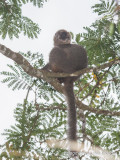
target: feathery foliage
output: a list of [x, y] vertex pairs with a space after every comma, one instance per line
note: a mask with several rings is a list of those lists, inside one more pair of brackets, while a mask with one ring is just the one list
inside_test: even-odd
[[1, 0], [0, 3], [0, 35], [1, 35], [3, 39], [5, 39], [7, 35], [8, 35], [11, 40], [14, 37], [18, 38], [21, 32], [22, 33], [28, 36], [28, 38], [37, 38], [37, 36], [40, 32], [39, 26], [30, 19], [29, 18], [22, 15], [22, 5], [23, 5], [30, 2], [33, 3], [34, 6], [42, 7], [43, 5], [44, 0]]
[[[18, 105], [15, 111], [15, 116], [16, 122], [15, 126], [11, 126], [11, 129], [7, 129], [3, 135], [7, 136], [7, 141], [5, 145], [7, 148], [6, 154], [9, 159], [30, 159], [35, 157], [44, 158], [51, 155], [53, 151], [50, 151], [51, 149], [46, 148], [46, 139], [50, 137], [56, 137], [56, 132], [58, 138], [61, 138], [64, 132], [65, 132], [61, 126], [65, 123], [65, 113], [59, 110], [49, 111], [45, 108], [45, 104], [41, 103], [38, 104], [30, 103], [25, 99], [23, 104], [18, 104]], [[47, 105], [46, 103], [46, 107], [48, 107]], [[56, 151], [54, 151], [54, 155]], [[58, 130], [59, 127], [59, 132]], [[12, 150], [11, 152], [9, 151]]]
[[[18, 89], [23, 89], [28, 90], [23, 104], [18, 104], [15, 110], [14, 114], [16, 122], [10, 129], [6, 129], [3, 135], [6, 136], [6, 142], [1, 147], [2, 151], [0, 155], [0, 158], [13, 159], [33, 159], [48, 160], [46, 159], [54, 160], [67, 159], [68, 155], [67, 151], [60, 149], [51, 149], [47, 146], [46, 141], [49, 137], [53, 137], [57, 139], [66, 139], [66, 103], [62, 95], [56, 91], [47, 83], [40, 79], [31, 77], [24, 72], [21, 67], [16, 64], [14, 66], [8, 65], [10, 72], [6, 71], [0, 72], [4, 77], [2, 82], [8, 84], [13, 90]], [[75, 92], [76, 100], [83, 102], [89, 106], [88, 110], [83, 111], [78, 105], [77, 111], [78, 139], [79, 142], [86, 142], [110, 151], [117, 156], [120, 156], [120, 122], [120, 116], [113, 116], [112, 113], [120, 113], [120, 64], [115, 64], [111, 66], [93, 73], [89, 73], [82, 75], [80, 79], [75, 84]], [[75, 36], [71, 33], [75, 42], [85, 47], [87, 51], [89, 60], [89, 67], [94, 66], [100, 66], [100, 65], [120, 58], [120, 14], [119, 5], [112, 0], [111, 1], [99, 0], [99, 2], [92, 7], [94, 12], [98, 13], [100, 15], [100, 19], [96, 20], [90, 27], [84, 27], [85, 31], [84, 33], [79, 33]], [[43, 56], [38, 53], [31, 53], [30, 51], [26, 53], [21, 53], [31, 64], [34, 68], [41, 68], [44, 64]], [[97, 160], [100, 158], [79, 152], [79, 159]], [[35, 37], [35, 36], [32, 30], [32, 23], [30, 26], [25, 24], [25, 28], [21, 31], [28, 35]], [[42, 1], [15, 0], [10, 2], [16, 3], [20, 5], [30, 2], [40, 7], [37, 3]], [[110, 111], [112, 114], [101, 114], [98, 112], [94, 113], [90, 109], [94, 109], [104, 111]], [[0, 33], [5, 39], [5, 34], [1, 29]], [[7, 22], [5, 17], [3, 17], [4, 21], [5, 26]], [[5, 5], [6, 2], [1, 1], [0, 3]], [[18, 10], [18, 12], [21, 12], [21, 5]], [[13, 25], [15, 21], [11, 21], [10, 24]], [[31, 101], [28, 97], [32, 94]], [[17, 28], [13, 26], [12, 30]]]

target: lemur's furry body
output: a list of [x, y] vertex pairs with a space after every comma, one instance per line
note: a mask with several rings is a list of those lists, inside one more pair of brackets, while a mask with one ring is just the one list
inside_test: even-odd
[[[54, 47], [51, 51], [49, 57], [49, 63], [43, 68], [49, 70], [55, 72], [72, 73], [87, 67], [87, 56], [86, 52], [84, 48], [76, 44], [71, 44], [71, 37], [70, 33], [65, 30], [60, 30], [55, 34], [54, 39]], [[75, 99], [73, 89], [73, 82], [79, 77], [67, 77], [63, 78], [59, 78], [57, 79], [61, 82], [59, 83], [64, 83], [64, 93], [66, 97], [68, 106], [68, 130], [67, 134], [68, 136], [68, 140], [72, 141], [76, 141], [77, 140], [76, 131], [77, 133], [76, 120], [76, 114]]]

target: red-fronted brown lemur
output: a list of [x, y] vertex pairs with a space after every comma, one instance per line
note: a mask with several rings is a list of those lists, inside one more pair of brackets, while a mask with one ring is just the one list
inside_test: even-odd
[[[43, 69], [49, 70], [53, 72], [59, 72], [68, 73], [72, 73], [85, 68], [87, 67], [87, 55], [85, 50], [82, 46], [75, 44], [71, 44], [71, 37], [70, 33], [65, 30], [60, 30], [56, 32], [54, 38], [54, 46], [50, 53], [49, 58], [49, 62]], [[72, 77], [58, 78], [58, 79], [60, 83], [64, 83], [64, 93], [66, 97], [68, 108], [67, 106], [68, 112], [68, 128], [67, 132], [68, 140], [72, 141], [76, 141], [77, 140], [76, 131], [77, 133], [76, 120], [76, 112], [75, 99], [73, 89], [73, 82], [78, 79], [79, 75], [78, 77]]]

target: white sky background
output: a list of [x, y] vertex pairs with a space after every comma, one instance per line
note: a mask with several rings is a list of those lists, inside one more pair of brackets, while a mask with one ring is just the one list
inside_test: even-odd
[[[34, 22], [38, 23], [41, 29], [41, 32], [38, 38], [39, 39], [32, 39], [34, 40], [29, 39], [26, 37], [21, 35], [19, 39], [14, 38], [13, 40], [9, 40], [8, 38], [4, 40], [3, 41], [0, 37], [0, 43], [4, 45], [12, 50], [17, 52], [20, 51], [25, 52], [29, 51], [34, 52], [38, 52], [43, 54], [46, 62], [48, 61], [48, 56], [51, 49], [53, 45], [53, 37], [55, 32], [60, 29], [65, 29], [74, 33], [75, 34], [83, 32], [83, 27], [88, 26], [89, 26], [97, 19], [97, 15], [93, 13], [92, 12], [91, 6], [92, 6], [99, 1], [97, 0], [49, 0], [48, 2], [44, 3], [44, 4], [43, 8], [41, 8], [33, 7], [32, 5], [28, 4], [23, 7], [23, 16], [27, 16], [33, 20]], [[5, 130], [3, 129], [7, 129], [11, 126], [10, 125], [14, 124], [14, 120], [13, 113], [17, 103], [22, 103], [24, 98], [25, 98], [26, 93], [25, 89], [23, 92], [22, 90], [18, 91], [14, 91], [13, 92], [11, 88], [8, 88], [6, 84], [1, 84], [0, 82], [0, 134]], [[12, 60], [11, 60], [4, 56], [0, 53], [0, 71], [7, 71], [7, 64], [13, 64]], [[0, 136], [0, 145], [3, 141], [3, 138]], [[2, 78], [0, 75], [0, 80], [1, 82]]]

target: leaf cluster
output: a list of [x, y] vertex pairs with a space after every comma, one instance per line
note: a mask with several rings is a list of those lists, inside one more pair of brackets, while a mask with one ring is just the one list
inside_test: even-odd
[[107, 2], [103, 0], [99, 0], [100, 3], [98, 3], [93, 6], [92, 7], [93, 11], [96, 13], [98, 13], [98, 15], [103, 15], [101, 16], [106, 15], [104, 16], [110, 15], [108, 16], [112, 18], [115, 11], [114, 9], [116, 5], [115, 1], [113, 0], [107, 1]]
[[85, 46], [88, 54], [89, 65], [99, 65], [104, 63], [112, 59], [113, 59], [117, 58], [120, 54], [120, 44], [119, 46], [120, 37], [117, 29], [112, 37], [110, 36], [109, 27], [111, 23], [110, 21], [106, 20], [99, 20], [92, 24], [90, 28], [88, 27], [84, 27], [85, 31], [86, 32], [79, 35], [76, 36], [77, 39], [77, 36], [80, 36], [81, 40], [81, 41], [77, 42], [81, 45]]
[[1, 35], [3, 39], [5, 39], [7, 35], [8, 35], [11, 40], [14, 37], [19, 38], [20, 33], [22, 33], [29, 38], [37, 38], [37, 36], [40, 32], [39, 26], [30, 19], [29, 18], [22, 15], [22, 5], [31, 2], [35, 6], [41, 7], [42, 6], [44, 1], [42, 0], [7, 0], [1, 0], [0, 3], [0, 35]]
[[[75, 39], [78, 44], [82, 45], [86, 48], [88, 55], [89, 65], [99, 65], [104, 63], [110, 60], [120, 57], [120, 26], [119, 13], [116, 14], [115, 10], [116, 8], [116, 4], [114, 0], [110, 1], [108, 1], [100, 0], [99, 3], [95, 4], [92, 8], [95, 9], [92, 11], [99, 13], [97, 14], [102, 16], [101, 17], [100, 19], [95, 21], [90, 27], [84, 27], [84, 33], [80, 33], [76, 35]], [[116, 22], [113, 18], [117, 16], [118, 20]], [[111, 14], [110, 15], [110, 16], [107, 15]]]
[[[7, 155], [10, 159], [15, 158], [22, 158], [22, 159], [30, 157], [29, 152], [35, 151], [33, 152], [37, 154], [35, 155], [42, 155], [39, 157], [46, 157], [51, 154], [50, 149], [46, 148], [44, 148], [46, 145], [46, 139], [50, 137], [56, 137], [56, 133], [58, 138], [62, 137], [64, 133], [65, 132], [61, 126], [64, 125], [65, 121], [65, 113], [58, 110], [49, 111], [44, 108], [49, 107], [43, 103], [35, 104], [33, 102], [29, 103], [25, 99], [24, 104], [18, 104], [18, 105], [15, 110], [15, 114], [16, 124], [13, 126], [11, 126], [11, 129], [6, 129], [4, 134], [2, 135], [6, 136], [7, 140], [7, 141], [5, 145], [5, 148], [7, 144], [7, 151], [8, 151]], [[2, 152], [1, 157], [3, 156], [4, 157]], [[15, 154], [16, 152], [20, 154]], [[31, 159], [34, 156], [32, 155]], [[12, 153], [11, 155], [11, 151], [12, 149]], [[44, 154], [47, 153], [48, 155]]]

